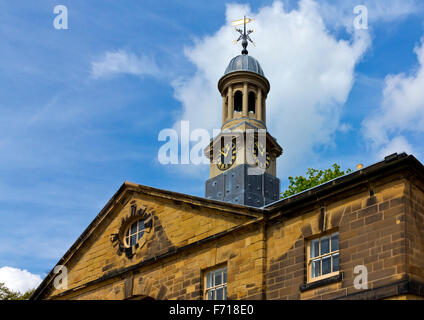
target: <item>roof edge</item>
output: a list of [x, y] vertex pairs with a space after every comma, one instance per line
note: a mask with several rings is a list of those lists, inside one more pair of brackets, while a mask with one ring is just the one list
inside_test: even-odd
[[295, 206], [301, 203], [305, 203], [309, 201], [313, 201], [322, 200], [335, 194], [334, 192], [338, 190], [339, 192], [341, 186], [350, 186], [354, 187], [353, 182], [360, 183], [361, 181], [366, 182], [371, 177], [376, 176], [389, 169], [402, 166], [407, 166], [411, 165], [421, 172], [423, 179], [424, 177], [424, 165], [412, 155], [404, 153], [399, 154], [395, 153], [388, 156], [382, 161], [376, 163], [364, 168], [331, 180], [325, 183], [283, 199], [280, 199], [261, 208], [267, 212], [272, 213], [290, 206]]

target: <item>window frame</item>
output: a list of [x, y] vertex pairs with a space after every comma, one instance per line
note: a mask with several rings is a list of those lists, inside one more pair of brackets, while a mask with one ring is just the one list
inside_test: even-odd
[[[124, 245], [128, 248], [130, 248], [136, 245], [143, 237], [145, 233], [144, 219], [139, 219], [134, 221], [127, 227], [127, 228], [124, 234], [124, 238], [123, 236], [124, 241]], [[134, 224], [137, 224], [136, 231], [135, 233], [131, 233], [131, 229]], [[129, 243], [131, 242], [131, 238], [134, 234], [136, 237], [136, 242], [133, 244]], [[140, 223], [143, 223], [143, 226], [141, 230], [139, 228]], [[141, 232], [142, 235], [140, 237], [139, 239], [138, 236]]]
[[[340, 274], [340, 249], [339, 245], [340, 241], [340, 234], [338, 230], [332, 230], [334, 231], [327, 232], [319, 235], [312, 238], [308, 239], [306, 248], [306, 253], [307, 257], [306, 261], [307, 273], [307, 283], [311, 283], [336, 276]], [[338, 254], [339, 263], [338, 264], [338, 271], [332, 271], [323, 275], [322, 272], [322, 262], [323, 258], [327, 257], [331, 257]], [[312, 277], [312, 261], [318, 260], [319, 258], [320, 262], [320, 276]], [[325, 254], [321, 254], [321, 239], [327, 237], [330, 239], [329, 244], [329, 252]], [[311, 257], [311, 245], [314, 240], [319, 240], [319, 253], [316, 257]], [[334, 234], [338, 234], [338, 249], [333, 251], [332, 251], [332, 243], [331, 239]], [[333, 258], [331, 258], [331, 263], [330, 268], [333, 270]]]
[[[215, 290], [221, 288], [225, 288], [224, 291], [225, 295], [223, 300], [227, 300], [228, 294], [228, 270], [227, 265], [220, 265], [222, 266], [215, 267], [211, 269], [208, 269], [203, 272], [203, 299], [205, 300], [209, 300], [208, 297], [208, 292], [212, 290], [217, 291]], [[215, 285], [215, 283], [210, 287], [208, 289], [207, 283], [208, 275], [211, 273], [216, 273], [217, 271], [221, 271], [222, 281], [220, 285]], [[224, 282], [223, 272], [225, 269], [226, 275], [226, 282]], [[209, 301], [216, 301], [216, 299], [212, 300]]]

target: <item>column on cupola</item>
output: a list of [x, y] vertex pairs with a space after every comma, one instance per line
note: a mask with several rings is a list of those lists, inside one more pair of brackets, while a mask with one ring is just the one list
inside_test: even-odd
[[224, 123], [225, 122], [227, 118], [227, 114], [228, 108], [226, 104], [227, 97], [224, 93], [224, 95], [222, 95], [222, 123]]
[[227, 120], [229, 120], [233, 118], [234, 110], [233, 92], [233, 89], [231, 85], [228, 88], [228, 94], [227, 92], [228, 100], [228, 107]]
[[262, 92], [261, 88], [258, 88], [257, 92], [256, 103], [256, 108], [257, 120], [262, 121], [263, 119], [263, 115], [262, 96]]
[[243, 85], [243, 92], [242, 109], [242, 115], [243, 117], [247, 117], [248, 115], [248, 86], [247, 82], [244, 82]]

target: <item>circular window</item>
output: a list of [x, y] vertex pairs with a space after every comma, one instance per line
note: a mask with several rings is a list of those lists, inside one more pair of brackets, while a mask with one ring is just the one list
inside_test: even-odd
[[135, 245], [143, 236], [145, 228], [144, 220], [138, 220], [131, 224], [131, 225], [127, 230], [124, 237], [126, 246], [131, 247]]

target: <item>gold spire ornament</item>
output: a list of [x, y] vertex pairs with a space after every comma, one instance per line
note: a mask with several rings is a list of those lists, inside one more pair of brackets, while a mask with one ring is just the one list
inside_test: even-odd
[[[255, 44], [253, 40], [249, 37], [250, 34], [254, 32], [254, 30], [252, 29], [246, 31], [246, 24], [255, 20], [251, 18], [246, 18], [246, 16], [243, 17], [245, 18], [233, 21], [232, 22], [232, 26], [236, 28], [234, 29], [241, 34], [240, 35], [238, 39], [233, 41], [235, 45], [238, 41], [242, 40], [242, 48], [243, 46], [242, 54], [244, 55], [248, 54], [247, 48], [248, 42], [249, 40], [255, 47]], [[243, 30], [239, 28], [235, 27], [239, 25], [243, 25]]]

